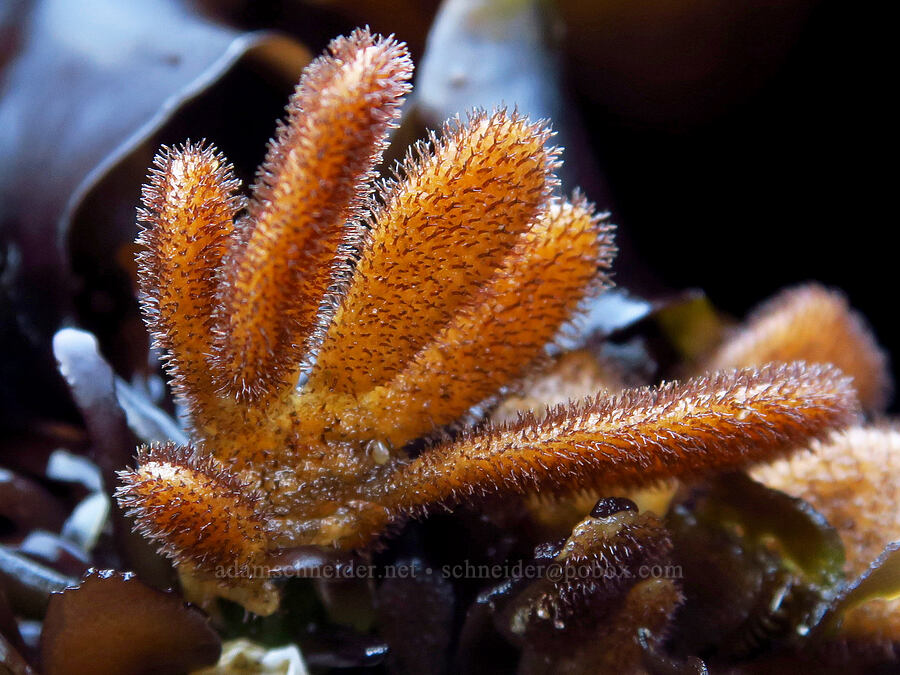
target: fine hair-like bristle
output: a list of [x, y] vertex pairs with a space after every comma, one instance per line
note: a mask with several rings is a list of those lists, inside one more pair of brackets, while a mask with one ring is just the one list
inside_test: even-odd
[[670, 477], [696, 478], [712, 472], [734, 469], [781, 456], [807, 441], [853, 421], [858, 405], [850, 380], [831, 366], [797, 363], [730, 371], [654, 388], [629, 389], [617, 396], [601, 396], [554, 409], [540, 422], [528, 413], [515, 422], [464, 435], [460, 439], [432, 449], [399, 470], [383, 500], [400, 511], [419, 514], [436, 504], [452, 504], [492, 492], [536, 490], [564, 492], [592, 486], [639, 486]]
[[199, 413], [204, 395], [211, 393], [212, 388], [208, 356], [212, 350], [220, 266], [227, 253], [236, 215], [245, 202], [237, 192], [240, 186], [225, 158], [210, 145], [188, 143], [180, 147], [162, 149], [153, 161], [155, 166], [143, 191], [143, 207], [137, 215], [142, 226], [137, 242], [143, 249], [137, 258], [143, 312], [155, 343], [163, 352], [175, 391], [188, 403], [193, 413]]
[[550, 133], [545, 125], [531, 123], [519, 114], [501, 110], [490, 114], [475, 112], [465, 124], [458, 121], [446, 125], [441, 139], [433, 138], [432, 147], [418, 146], [417, 156], [409, 155], [402, 168], [403, 178], [389, 183], [382, 191], [383, 206], [372, 217], [368, 236], [355, 271], [325, 336], [308, 387], [356, 396], [388, 382], [453, 316], [457, 309], [471, 302], [499, 268], [518, 240], [547, 210], [550, 192], [556, 181], [552, 173], [557, 164], [558, 150], [545, 147]]
[[223, 389], [237, 398], [253, 399], [294, 384], [299, 363], [317, 334], [323, 302], [334, 279], [345, 273], [346, 260], [338, 253], [354, 246], [360, 232], [354, 222], [359, 220], [390, 130], [394, 127], [404, 95], [409, 91], [412, 65], [404, 44], [372, 35], [366, 30], [357, 30], [350, 37], [333, 40], [327, 54], [316, 59], [306, 70], [288, 106], [287, 121], [279, 125], [253, 189], [248, 216], [235, 243], [222, 297], [225, 312], [219, 326], [215, 357]]
[[224, 567], [233, 573], [258, 560], [266, 548], [265, 520], [261, 496], [201, 448], [168, 443], [159, 445], [143, 446], [138, 451], [136, 469], [118, 472], [122, 483], [115, 495], [120, 504], [135, 521], [135, 529], [148, 538], [161, 542], [160, 551], [175, 561], [208, 572], [215, 572], [217, 567]]
[[479, 289], [470, 303], [458, 309], [454, 316], [420, 348], [390, 381], [351, 402], [358, 412], [349, 418], [356, 428], [347, 429], [364, 437], [382, 438], [398, 446], [460, 418], [465, 412], [523, 375], [544, 353], [544, 346], [553, 338], [590, 291], [607, 287], [613, 254], [612, 227], [581, 197], [572, 202], [555, 203], [529, 231], [519, 234], [519, 240], [490, 279]]
[[861, 403], [867, 411], [882, 412], [890, 397], [892, 387], [887, 356], [879, 346], [862, 316], [852, 310], [842, 292], [827, 289], [817, 284], [807, 284], [783, 291], [754, 311], [742, 327], [711, 356], [704, 365], [708, 370], [756, 366], [773, 361], [804, 360], [811, 363], [832, 363], [853, 379]]

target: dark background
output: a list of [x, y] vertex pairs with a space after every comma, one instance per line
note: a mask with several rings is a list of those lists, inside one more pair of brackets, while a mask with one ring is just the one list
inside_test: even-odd
[[900, 328], [896, 315], [896, 260], [894, 194], [895, 133], [888, 119], [889, 83], [897, 77], [885, 56], [884, 17], [870, 5], [832, 0], [819, 3], [772, 78], [755, 94], [720, 115], [686, 131], [643, 128], [599, 113], [592, 124], [594, 148], [602, 159], [615, 203], [615, 219], [633, 243], [634, 253], [654, 274], [657, 281], [672, 287], [702, 287], [718, 306], [738, 316], [783, 286], [813, 279], [845, 290], [852, 304], [867, 317], [879, 340], [892, 355], [896, 381]]

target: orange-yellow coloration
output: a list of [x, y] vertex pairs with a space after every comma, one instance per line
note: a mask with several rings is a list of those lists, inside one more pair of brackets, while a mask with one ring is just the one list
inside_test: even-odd
[[850, 381], [832, 367], [796, 363], [722, 373], [653, 389], [626, 390], [619, 396], [599, 396], [576, 405], [554, 409], [541, 422], [526, 414], [516, 422], [480, 431], [425, 453], [399, 471], [384, 499], [393, 508], [415, 513], [432, 504], [457, 503], [486, 492], [536, 490], [566, 491], [604, 484], [639, 486], [670, 477], [688, 477], [737, 468], [782, 455], [808, 438], [820, 436], [851, 421], [855, 398]]
[[530, 231], [521, 234], [516, 245], [471, 302], [459, 309], [388, 382], [354, 399], [349, 398], [341, 415], [345, 430], [361, 437], [382, 439], [397, 447], [452, 422], [514, 380], [524, 374], [543, 353], [544, 347], [567, 321], [592, 287], [605, 288], [614, 252], [611, 229], [582, 198], [573, 203], [554, 204]]
[[[754, 470], [753, 477], [768, 485], [805, 500], [821, 513], [838, 532], [845, 547], [847, 577], [851, 580], [863, 573], [889, 543], [900, 540], [900, 430], [889, 427], [854, 427], [834, 436], [826, 442], [814, 444], [811, 450]], [[849, 637], [870, 638], [877, 635], [894, 642], [900, 641], [900, 598], [892, 600], [874, 599], [850, 610], [843, 620], [842, 633]]]
[[227, 253], [236, 215], [243, 205], [243, 198], [236, 193], [239, 185], [224, 157], [213, 149], [188, 143], [183, 148], [165, 149], [156, 157], [156, 167], [143, 191], [144, 208], [138, 213], [144, 227], [137, 241], [145, 249], [138, 257], [143, 310], [156, 344], [167, 355], [168, 367], [176, 391], [197, 409], [201, 402], [198, 397], [209, 391], [211, 379], [207, 356], [212, 350], [219, 268]]
[[293, 385], [299, 365], [320, 322], [320, 305], [336, 275], [345, 273], [347, 251], [340, 251], [339, 246], [352, 247], [359, 236], [356, 222], [372, 189], [370, 184], [408, 85], [412, 66], [405, 47], [392, 40], [377, 40], [365, 31], [357, 31], [348, 38], [336, 38], [329, 47], [330, 54], [316, 60], [307, 68], [289, 104], [287, 121], [280, 125], [260, 171], [249, 206], [249, 216], [236, 243], [223, 294], [224, 312], [216, 358], [223, 385], [234, 395], [255, 398], [274, 389]]
[[341, 300], [310, 378], [309, 390], [362, 395], [400, 375], [405, 364], [453, 319], [455, 310], [477, 300], [478, 291], [492, 279], [520, 239], [546, 211], [549, 192], [556, 182], [552, 174], [558, 152], [544, 146], [551, 133], [543, 125], [530, 123], [520, 115], [500, 111], [490, 115], [476, 113], [465, 123], [447, 124], [442, 139], [433, 139], [433, 150], [420, 146], [416, 157], [409, 155], [403, 167], [404, 177], [382, 191], [383, 208], [378, 209], [371, 221], [371, 232], [345, 296]]
[[162, 543], [162, 551], [178, 562], [208, 568], [227, 566], [239, 569], [258, 561], [266, 547], [265, 516], [260, 496], [200, 449], [167, 444], [140, 448], [137, 457], [139, 466], [136, 470], [119, 472], [123, 482], [117, 494], [123, 507], [129, 510], [127, 515], [135, 517], [143, 534]]
[[[537, 420], [543, 419], [553, 408], [600, 394], [615, 394], [626, 388], [624, 374], [620, 365], [608, 360], [601, 360], [587, 350], [575, 350], [560, 355], [549, 367], [528, 381], [524, 394], [506, 397], [491, 414], [491, 421], [498, 424], [516, 420], [521, 414], [531, 412]], [[552, 540], [568, 534], [602, 496], [612, 494], [625, 496], [636, 504], [641, 512], [650, 511], [661, 516], [665, 514], [678, 486], [677, 480], [669, 480], [645, 487], [625, 489], [612, 485], [566, 495], [534, 493], [523, 496], [523, 503], [542, 540]]]
[[705, 366], [708, 370], [756, 366], [773, 361], [804, 360], [811, 363], [832, 363], [853, 378], [862, 405], [866, 410], [881, 411], [887, 403], [891, 388], [887, 357], [879, 347], [862, 317], [851, 309], [844, 295], [815, 284], [809, 284], [784, 291], [759, 307], [741, 328], [708, 359]]
[[[306, 73], [262, 171], [247, 218], [233, 235], [231, 219], [238, 206], [229, 177], [214, 166], [184, 174], [178, 163], [162, 160], [163, 175], [152, 178], [140, 266], [151, 323], [178, 369], [185, 352], [210, 367], [178, 385], [191, 406], [192, 437], [203, 451], [166, 446], [138, 456], [138, 468], [123, 472], [119, 502], [133, 510], [140, 529], [163, 544], [162, 550], [203, 578], [194, 587], [223, 589], [214, 576], [216, 567], [256, 568], [291, 546], [322, 545], [348, 549], [365, 546], [410, 515], [489, 491], [562, 490], [610, 483], [649, 484], [671, 476], [693, 476], [779, 455], [795, 444], [845, 423], [855, 406], [841, 377], [829, 368], [772, 367], [559, 407], [541, 421], [531, 418], [465, 435], [411, 458], [405, 442], [469, 418], [471, 409], [529, 373], [584, 297], [606, 285], [613, 250], [610, 227], [580, 198], [560, 203], [551, 198], [557, 152], [545, 146], [550, 131], [510, 112], [475, 113], [404, 164], [401, 177], [384, 189], [372, 216], [361, 216], [363, 197], [410, 72], [404, 48], [361, 31], [340, 41]], [[271, 591], [260, 579], [234, 579], [227, 592], [252, 610], [272, 612]], [[174, 220], [156, 204], [179, 203], [206, 184], [217, 190], [197, 211], [176, 210]], [[307, 382], [297, 389], [300, 359], [315, 361]], [[190, 227], [212, 237], [215, 244], [194, 247]], [[344, 220], [359, 217], [369, 224], [365, 237]], [[165, 323], [153, 313], [155, 298], [166, 298]], [[199, 265], [184, 265], [179, 251], [185, 246]], [[173, 256], [181, 266], [169, 271]]]

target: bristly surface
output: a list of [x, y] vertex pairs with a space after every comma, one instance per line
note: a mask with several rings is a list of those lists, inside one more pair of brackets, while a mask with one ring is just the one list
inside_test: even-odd
[[890, 399], [891, 387], [887, 355], [879, 346], [862, 316], [851, 309], [845, 296], [840, 292], [827, 289], [817, 284], [809, 284], [785, 290], [755, 310], [742, 327], [712, 355], [705, 365], [710, 370], [756, 366], [773, 361], [805, 360], [812, 363], [831, 363], [853, 378], [860, 401], [867, 411], [882, 412]]
[[405, 47], [392, 39], [379, 39], [360, 29], [347, 38], [336, 38], [329, 47], [329, 54], [318, 58], [307, 68], [287, 108], [287, 121], [279, 125], [253, 189], [248, 219], [235, 244], [222, 299], [225, 310], [215, 356], [225, 389], [233, 395], [253, 399], [290, 384], [320, 321], [320, 305], [336, 275], [341, 275], [340, 245], [352, 246], [360, 234], [354, 222], [363, 216], [362, 206], [372, 191], [371, 182], [404, 97], [409, 90], [412, 65]]
[[[500, 425], [464, 428], [474, 410], [532, 371], [585, 298], [608, 287], [614, 248], [611, 226], [578, 194], [568, 201], [552, 197], [559, 152], [549, 145], [550, 129], [510, 111], [478, 112], [451, 124], [408, 156], [396, 176], [374, 194], [373, 173], [406, 91], [412, 67], [403, 45], [359, 30], [332, 43], [330, 51], [307, 68], [269, 150], [245, 216], [230, 169], [211, 148], [190, 145], [162, 153], [145, 193], [140, 274], [148, 324], [166, 353], [176, 389], [191, 405], [193, 446], [164, 445], [141, 450], [136, 469], [123, 471], [117, 497], [136, 519], [138, 528], [194, 576], [195, 584], [263, 613], [274, 612], [278, 597], [264, 570], [285, 549], [317, 545], [347, 550], [372, 545], [412, 516], [498, 492], [560, 493], [612, 485], [649, 485], [674, 477], [693, 478], [777, 457], [852, 420], [856, 403], [848, 381], [830, 366], [772, 365], [610, 396], [596, 396]], [[409, 442], [436, 438], [447, 426], [462, 432], [413, 456]], [[308, 380], [298, 389], [300, 362], [312, 363]], [[672, 608], [679, 598], [675, 586], [660, 591]], [[218, 578], [217, 568], [255, 573]]]
[[383, 187], [381, 199], [384, 205], [371, 218], [369, 235], [353, 277], [324, 340], [308, 386], [357, 397], [391, 381], [409, 359], [451, 320], [456, 310], [472, 302], [482, 286], [492, 278], [519, 240], [548, 209], [550, 192], [557, 182], [553, 175], [559, 151], [545, 145], [551, 133], [545, 125], [531, 123], [518, 114], [501, 110], [489, 115], [481, 112], [471, 115], [466, 123], [446, 124], [442, 137], [418, 149], [418, 156], [409, 155], [402, 168], [403, 178]]
[[209, 355], [212, 350], [221, 267], [229, 249], [235, 217], [246, 201], [236, 192], [240, 186], [225, 158], [211, 146], [187, 143], [182, 147], [162, 149], [154, 161], [155, 167], [142, 194], [144, 208], [138, 212], [142, 230], [136, 242], [145, 249], [138, 256], [142, 307], [156, 346], [164, 352], [175, 392], [191, 406], [194, 413], [199, 413], [200, 396], [211, 389]]
[[853, 420], [856, 396], [849, 380], [833, 367], [796, 363], [720, 373], [679, 384], [674, 382], [654, 389], [629, 390], [618, 396], [601, 396], [552, 410], [542, 421], [527, 413], [515, 422], [465, 434], [463, 438], [420, 455], [397, 474], [385, 500], [395, 508], [419, 514], [434, 504], [454, 504], [488, 492], [538, 490], [565, 491], [594, 486], [636, 486], [671, 477], [693, 478], [779, 457], [810, 438], [818, 437]]
[[[363, 438], [381, 438], [397, 447], [460, 418], [465, 412], [523, 375], [542, 357], [544, 348], [588, 294], [607, 288], [614, 250], [611, 227], [582, 197], [576, 197], [574, 202], [553, 203], [530, 230], [520, 233], [513, 247], [472, 298], [429, 335], [422, 334], [423, 343], [385, 384], [346, 400], [341, 416], [346, 431]], [[389, 348], [385, 343], [376, 354]]]
[[209, 569], [219, 566], [241, 568], [258, 560], [266, 547], [265, 518], [261, 496], [241, 481], [201, 448], [166, 444], [139, 447], [136, 469], [118, 472], [122, 483], [115, 495], [129, 517], [134, 517], [141, 533], [149, 539], [160, 542], [161, 551], [180, 564]]

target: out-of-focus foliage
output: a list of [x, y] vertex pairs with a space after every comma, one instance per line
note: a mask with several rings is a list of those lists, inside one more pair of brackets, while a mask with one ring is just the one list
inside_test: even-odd
[[46, 675], [112, 675], [122, 673], [179, 673], [214, 663], [221, 653], [221, 641], [202, 612], [185, 604], [177, 594], [160, 592], [147, 586], [132, 575], [109, 571], [91, 571], [77, 586], [52, 597], [45, 620], [41, 641], [41, 664]]
[[839, 536], [823, 517], [802, 501], [767, 488], [742, 475], [730, 475], [715, 482], [708, 488], [701, 488], [673, 507], [666, 522], [672, 531], [675, 561], [683, 567], [685, 602], [674, 624], [678, 641], [689, 654], [713, 655], [719, 658], [744, 658], [772, 649], [774, 645], [797, 644], [817, 626], [836, 595], [843, 580], [844, 553]]
[[[243, 33], [197, 14], [189, 3], [172, 0], [141, 0], [124, 5], [106, 0], [91, 0], [74, 5], [64, 0], [15, 1], [0, 17], [4, 38], [0, 94], [0, 349], [19, 358], [3, 361], [2, 418], [8, 425], [39, 409], [50, 393], [62, 399], [56, 378], [46, 368], [50, 337], [60, 323], [77, 315], [101, 336], [119, 368], [146, 370], [146, 342], [135, 311], [130, 277], [135, 205], [150, 156], [161, 143], [217, 132], [206, 122], [213, 111], [231, 130], [238, 147], [244, 148], [244, 139], [263, 142], [289, 88], [308, 59], [308, 53], [295, 41], [269, 33]], [[222, 104], [252, 98], [246, 114]]]

